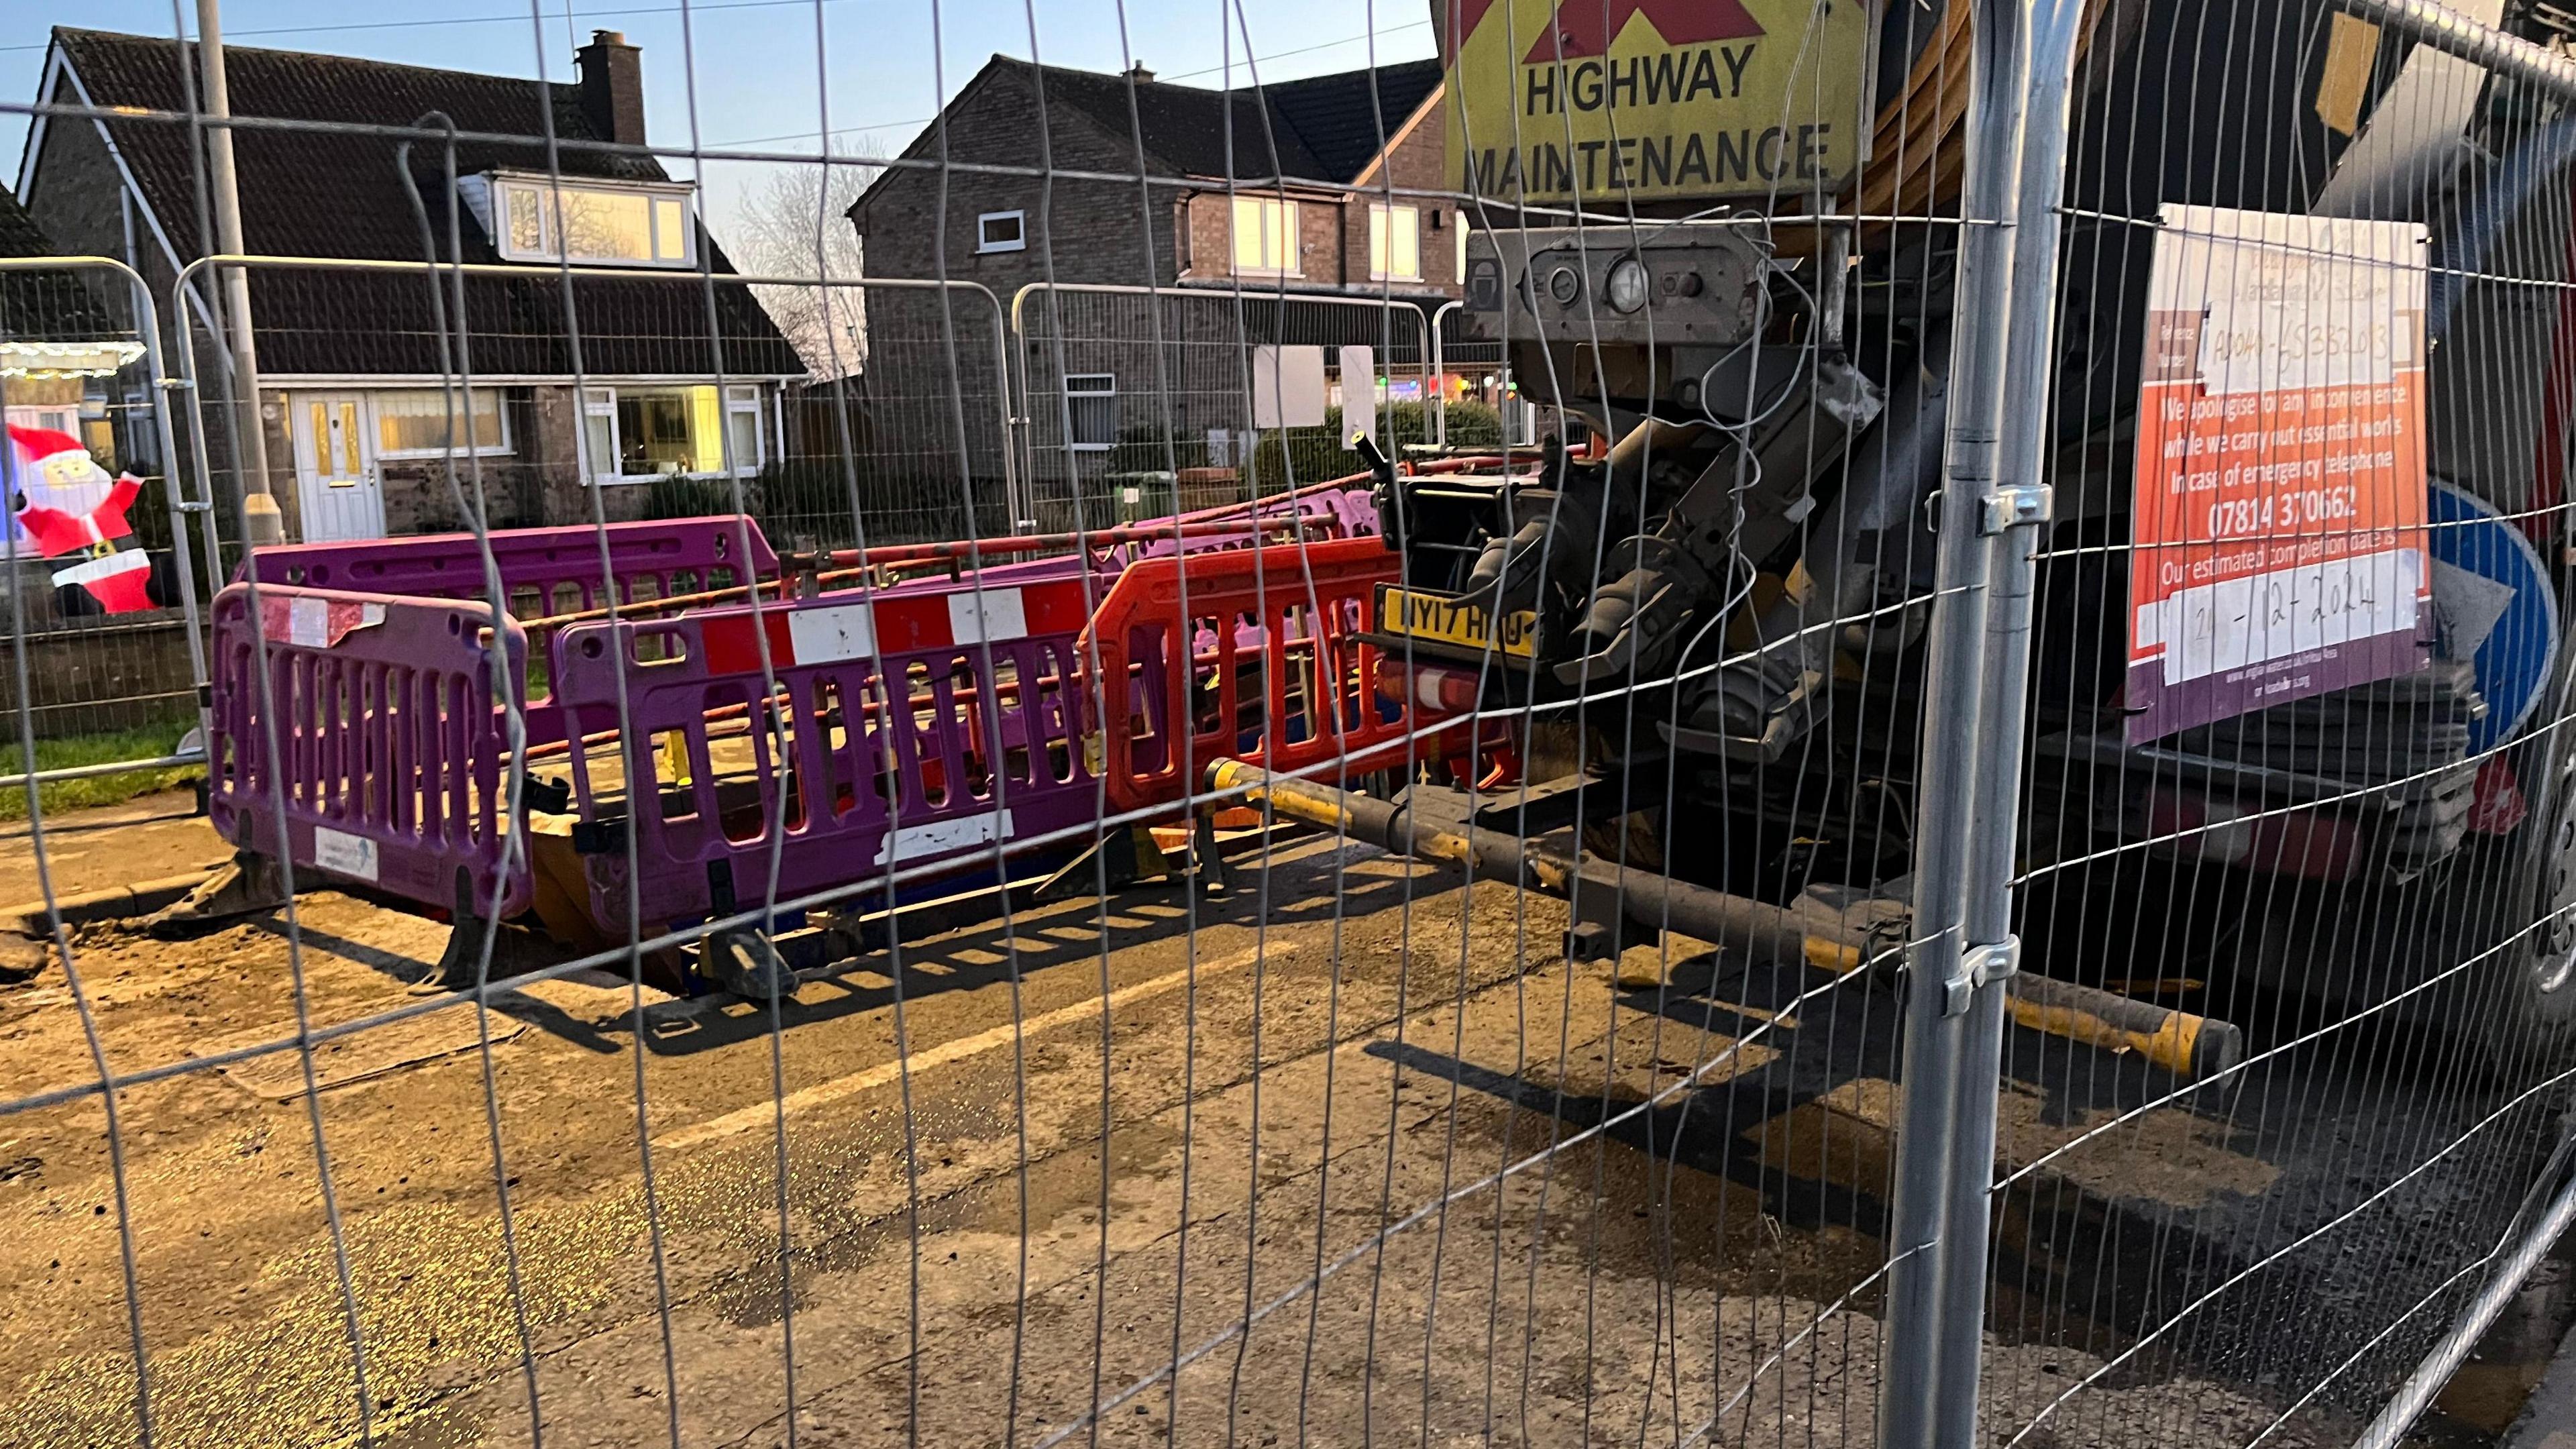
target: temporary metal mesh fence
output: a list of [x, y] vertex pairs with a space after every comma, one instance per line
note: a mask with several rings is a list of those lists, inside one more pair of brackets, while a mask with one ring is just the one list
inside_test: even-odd
[[[2571, 216], [2555, 175], [2565, 82], [2466, 62], [2415, 24], [2295, 6], [2112, 6], [2092, 20], [2073, 89], [2053, 413], [2058, 514], [2038, 552], [2031, 743], [2016, 882], [2049, 961], [2226, 1019], [2247, 1033], [2244, 1060], [2184, 1083], [2024, 1036], [2006, 1053], [1992, 1329], [2017, 1348], [1989, 1359], [1987, 1433], [2007, 1444], [2177, 1433], [2132, 1387], [2218, 1366], [2269, 1391], [2210, 1426], [2233, 1442], [2397, 1442], [2466, 1349], [2426, 1355], [2478, 1303], [2509, 1291], [2566, 1223], [2567, 698], [2557, 615], [2564, 531], [2561, 308]], [[2189, 57], [2200, 83], [2182, 93], [2151, 57]], [[2207, 162], [2261, 136], [2241, 167]]]
[[[1157, 517], [1296, 489], [1361, 469], [1349, 447], [1351, 432], [1366, 429], [1390, 452], [1432, 440], [1424, 398], [1437, 382], [1422, 309], [1409, 300], [1290, 292], [1278, 283], [1241, 277], [1188, 289], [1033, 282], [1011, 299], [1025, 408], [1028, 470], [1038, 528], [1055, 532], [1075, 527], [1077, 493], [1089, 526]], [[1320, 356], [1320, 377], [1273, 379], [1281, 357]], [[1309, 383], [1308, 413], [1295, 412], [1298, 397], [1270, 398], [1274, 379], [1284, 392]]]
[[[708, 277], [705, 295], [682, 295], [650, 271], [587, 267], [572, 284], [574, 311], [589, 306], [605, 323], [573, 357], [560, 331], [562, 270], [519, 263], [469, 263], [461, 278], [388, 259], [264, 258], [249, 266], [261, 337], [261, 414], [267, 489], [299, 539], [318, 541], [576, 524], [595, 510], [610, 522], [687, 518], [732, 511], [737, 501], [781, 547], [852, 548], [862, 512], [873, 543], [917, 542], [1007, 530], [1013, 481], [999, 308], [982, 287], [904, 279]], [[866, 351], [808, 364], [759, 312], [754, 289], [818, 291], [864, 307]], [[240, 496], [224, 354], [201, 328], [192, 336], [207, 476], [223, 496]], [[451, 304], [470, 330], [463, 340], [439, 336]], [[202, 295], [203, 271], [178, 296]], [[461, 279], [462, 295], [452, 304], [439, 296]]]
[[[8, 386], [7, 421], [28, 471], [13, 484], [6, 550], [11, 606], [23, 622], [30, 657], [27, 719], [49, 752], [84, 766], [168, 755], [197, 717], [202, 665], [192, 640], [198, 596], [189, 563], [198, 522], [174, 491], [147, 297], [130, 271], [102, 258], [0, 258], [0, 375]], [[32, 528], [20, 511], [76, 499], [80, 515], [103, 503], [114, 476], [134, 479], [131, 499], [112, 510], [133, 558], [98, 557], [101, 542]], [[14, 686], [0, 685], [0, 698], [15, 712]]]
[[[1301, 17], [1232, 13], [1211, 85], [1134, 66], [1126, 12], [1081, 18], [1128, 66], [1107, 75], [998, 56], [970, 79], [929, 51], [941, 114], [891, 158], [707, 144], [695, 12], [651, 74], [687, 100], [688, 136], [648, 139], [636, 48], [602, 31], [571, 62], [532, 12], [533, 53], [498, 77], [130, 37], [57, 31], [27, 167], [44, 262], [0, 266], [13, 539], [122, 569], [91, 489], [128, 467], [133, 541], [173, 553], [188, 645], [203, 578], [207, 823], [115, 823], [27, 801], [21, 944], [1, 955], [0, 1187], [28, 1205], [0, 1250], [10, 1443], [1267, 1443], [2396, 1444], [2576, 1207], [2565, 1118], [2576, 1050], [2576, 785], [2563, 622], [2575, 75], [2543, 10], [2459, 14], [2409, 0], [2036, 0], [1601, 8], [1507, 0], [1433, 9], [1436, 56], [1305, 75]], [[28, 772], [107, 631], [168, 625], [53, 619], [19, 559], [7, 693]], [[291, 178], [320, 223], [273, 256], [184, 249]], [[727, 167], [815, 174], [785, 238], [728, 235]], [[771, 69], [811, 68], [827, 140], [852, 101], [822, 4]], [[71, 255], [149, 215], [142, 279]], [[102, 353], [96, 384], [50, 388], [13, 360]], [[118, 159], [115, 209], [77, 183], [85, 136]], [[974, 42], [1039, 54], [1039, 12]]]

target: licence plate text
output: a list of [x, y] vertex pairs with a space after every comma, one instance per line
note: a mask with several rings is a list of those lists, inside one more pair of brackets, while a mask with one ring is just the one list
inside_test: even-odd
[[1378, 627], [1381, 632], [1408, 636], [1478, 650], [1490, 648], [1503, 655], [1525, 659], [1535, 657], [1536, 617], [1534, 611], [1520, 610], [1503, 615], [1497, 636], [1492, 611], [1477, 601], [1416, 592], [1381, 584], [1376, 593]]

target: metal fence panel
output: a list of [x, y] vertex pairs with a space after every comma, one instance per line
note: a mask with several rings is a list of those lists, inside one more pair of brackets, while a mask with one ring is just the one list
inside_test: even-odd
[[[80, 765], [165, 755], [196, 718], [204, 673], [201, 642], [195, 638], [197, 598], [189, 508], [176, 488], [148, 295], [132, 272], [103, 258], [65, 256], [0, 258], [0, 368], [10, 380], [8, 568], [12, 603], [27, 629], [29, 718], [37, 735], [83, 756]], [[76, 522], [30, 526], [59, 515], [96, 524], [96, 539]], [[115, 480], [135, 479], [129, 499]]]
[[[1797, 0], [1604, 12], [1519, 0], [1370, 22], [1370, 65], [1330, 72], [1301, 15], [1236, 15], [1209, 85], [996, 57], [970, 80], [939, 47], [939, 1], [870, 18], [880, 46], [923, 24], [939, 112], [897, 155], [829, 144], [880, 102], [821, 7], [731, 7], [768, 80], [811, 66], [824, 145], [711, 142], [714, 68], [747, 64], [707, 6], [647, 73], [621, 35], [581, 48], [577, 86], [65, 30], [50, 71], [84, 80], [14, 108], [80, 122], [221, 233], [244, 200], [325, 154], [380, 210], [344, 226], [347, 253], [0, 265], [0, 361], [27, 340], [109, 349], [98, 388], [48, 389], [0, 365], [10, 421], [62, 430], [190, 482], [135, 532], [173, 554], [181, 619], [55, 625], [22, 558], [5, 692], [25, 760], [182, 687], [87, 681], [147, 629], [189, 645], [197, 584], [213, 602], [208, 826], [73, 814], [24, 791], [23, 945], [0, 937], [0, 1189], [39, 1202], [0, 1269], [21, 1370], [0, 1387], [11, 1443], [2395, 1444], [2509, 1289], [2575, 1215], [2576, 757], [2568, 747], [2567, 456], [2573, 68], [2545, 10], [2463, 17], [2416, 0]], [[779, 175], [779, 228], [725, 202]]]
[[[1349, 449], [1344, 419], [1384, 413], [1388, 445], [1429, 440], [1424, 415], [1438, 379], [1421, 309], [1409, 302], [1271, 290], [1241, 284], [1182, 289], [1034, 283], [1012, 298], [1016, 361], [1021, 369], [1026, 466], [1041, 530], [1072, 529], [1079, 492], [1089, 527], [1214, 506], [1362, 471]], [[1285, 426], [1260, 401], [1278, 379], [1263, 376], [1289, 348], [1321, 357], [1326, 402], [1312, 420]], [[1345, 349], [1366, 349], [1370, 383], [1344, 377]]]

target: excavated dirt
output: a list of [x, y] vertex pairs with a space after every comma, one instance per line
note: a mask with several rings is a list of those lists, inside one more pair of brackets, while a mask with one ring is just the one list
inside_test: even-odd
[[[779, 1010], [719, 995], [683, 1002], [592, 969], [314, 1045], [275, 1051], [155, 1077], [114, 1094], [116, 1157], [92, 1051], [126, 1074], [217, 1056], [409, 1007], [446, 928], [330, 892], [183, 944], [92, 926], [73, 942], [95, 1036], [58, 968], [0, 996], [0, 1097], [62, 1096], [0, 1118], [0, 1438], [33, 1449], [134, 1441], [140, 1335], [156, 1446], [524, 1444], [591, 1445], [784, 1445], [798, 1445], [1126, 1443], [1454, 1443], [1867, 1442], [1875, 1412], [1895, 996], [1866, 979], [1751, 978], [1706, 955], [1655, 971], [1561, 962], [1562, 906], [1311, 836], [1283, 841], [1227, 897], [1194, 906], [1170, 888], [1044, 907], [848, 963], [804, 983]], [[1988, 1399], [1994, 1441], [2044, 1445], [2346, 1442], [2354, 1420], [2307, 1379], [2247, 1370], [2225, 1342], [2142, 1330], [2210, 1276], [2188, 1232], [2317, 1176], [2226, 1113], [2163, 1108], [2090, 1140], [2153, 1085], [2069, 1068], [2017, 1088], [2006, 1110], [2008, 1153], [2057, 1158], [2007, 1202]], [[2093, 1299], [2072, 1293], [2085, 1260], [2114, 1268]], [[2171, 1240], [2140, 1266], [2122, 1233]]]

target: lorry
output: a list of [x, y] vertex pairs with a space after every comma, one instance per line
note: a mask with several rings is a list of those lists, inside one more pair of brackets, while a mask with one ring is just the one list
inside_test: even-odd
[[[2015, 404], [2047, 408], [2049, 457], [2018, 874], [2029, 969], [2095, 986], [2182, 976], [2265, 988], [2263, 1000], [2322, 996], [2440, 1029], [2497, 1071], [2565, 1060], [2576, 1038], [2576, 735], [2567, 728], [2565, 425], [2570, 136], [2541, 91], [2312, 0], [2206, 6], [2151, 0], [2092, 6], [2075, 85], [2053, 390]], [[1448, 781], [1447, 816], [1530, 841], [1557, 831], [1636, 883], [1651, 873], [1768, 910], [1903, 911], [1938, 532], [1945, 451], [1945, 382], [1967, 318], [1953, 310], [1969, 44], [1964, 3], [1619, 5], [1496, 0], [1435, 9], [1452, 69], [1451, 179], [1469, 198], [1465, 330], [1500, 347], [1509, 388], [1560, 424], [1538, 448], [1461, 467], [1381, 467], [1378, 512], [1403, 578], [1379, 590], [1367, 624], [1389, 697], [1516, 722], [1527, 768], [1507, 791]], [[1637, 921], [1571, 934], [1575, 954], [1605, 955], [1640, 937]], [[2550, 11], [2484, 17], [2545, 43]], [[2276, 627], [2264, 634], [2264, 590], [2286, 588]]]

